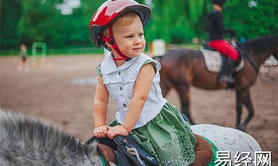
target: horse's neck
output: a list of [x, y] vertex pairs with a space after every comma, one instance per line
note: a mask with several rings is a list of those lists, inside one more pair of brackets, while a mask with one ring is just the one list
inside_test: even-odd
[[259, 66], [264, 63], [264, 61], [270, 57], [272, 53], [268, 52], [266, 52], [257, 56], [252, 56], [253, 60], [254, 59], [258, 66]]
[[253, 40], [247, 43], [245, 46], [247, 53], [257, 64], [259, 66], [264, 63], [264, 61], [277, 51], [277, 47], [278, 43], [277, 44], [278, 38], [277, 36], [264, 36], [266, 37], [261, 37]]

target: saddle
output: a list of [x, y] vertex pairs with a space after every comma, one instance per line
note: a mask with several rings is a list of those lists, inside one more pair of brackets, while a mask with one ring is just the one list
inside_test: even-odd
[[[138, 145], [135, 140], [131, 135], [126, 136], [117, 136], [112, 139], [106, 138], [99, 138], [93, 137], [85, 143], [90, 144], [95, 141], [98, 141], [97, 147], [98, 151], [103, 155], [106, 165], [110, 166], [110, 162], [115, 163], [119, 166], [157, 166], [159, 165], [157, 161], [153, 156]], [[197, 143], [195, 149], [195, 159], [194, 163], [189, 166], [205, 166], [211, 161], [213, 154], [210, 144], [204, 139], [201, 136], [194, 134], [197, 140]]]
[[[203, 43], [200, 49], [201, 52], [204, 58], [205, 64], [206, 67], [209, 72], [218, 73], [220, 72], [221, 68], [221, 66], [224, 60], [226, 60], [226, 56], [223, 55], [209, 46], [208, 47], [207, 43]], [[244, 59], [242, 58], [243, 52], [238, 48], [236, 48], [239, 54], [239, 60], [235, 67], [234, 71], [237, 72], [241, 70], [244, 66]]]
[[117, 135], [119, 136], [115, 136], [112, 140], [108, 138], [99, 138], [93, 137], [86, 142], [86, 144], [90, 144], [95, 141], [99, 142], [98, 143], [97, 146], [98, 150], [103, 156], [107, 165], [109, 166], [110, 162], [115, 163], [119, 166], [158, 166], [158, 162], [157, 161], [151, 154], [146, 151], [136, 143], [135, 139], [130, 135], [126, 136], [121, 136]]

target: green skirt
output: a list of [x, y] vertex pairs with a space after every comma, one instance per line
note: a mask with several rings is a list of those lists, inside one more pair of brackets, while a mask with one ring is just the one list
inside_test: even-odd
[[[131, 134], [135, 139], [139, 145], [141, 145], [144, 149], [150, 153], [156, 158], [160, 165], [179, 166], [185, 166], [190, 164], [194, 162], [195, 158], [194, 150], [196, 143], [196, 139], [194, 136], [189, 124], [185, 121], [183, 119], [179, 111], [175, 107], [168, 103], [166, 103], [163, 107], [161, 112], [153, 119], [145, 125], [139, 128], [133, 129], [131, 132]], [[111, 124], [112, 126], [116, 124]]]

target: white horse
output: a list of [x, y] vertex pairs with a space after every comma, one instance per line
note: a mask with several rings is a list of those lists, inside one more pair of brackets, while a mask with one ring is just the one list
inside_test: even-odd
[[38, 122], [35, 117], [30, 117], [17, 113], [5, 112], [0, 110], [0, 166], [70, 166], [102, 166], [102, 163], [96, 149], [96, 144], [86, 145], [70, 135], [65, 133], [57, 127], [54, 126], [46, 122]]
[[254, 159], [256, 154], [255, 153], [263, 150], [261, 148], [260, 146], [256, 140], [250, 135], [237, 129], [215, 125], [209, 124], [199, 124], [197, 125], [192, 125], [191, 128], [194, 133], [201, 136], [205, 137], [215, 144], [214, 145], [220, 150], [218, 151], [224, 151], [228, 152], [229, 155], [231, 160], [231, 163], [234, 164], [237, 157], [240, 159], [240, 155], [244, 155], [244, 156], [248, 155], [253, 161]]
[[[72, 165], [93, 166], [91, 165], [99, 166], [103, 165], [96, 147], [96, 143], [94, 143], [87, 145], [81, 142], [77, 139], [54, 126], [45, 122], [40, 122], [32, 117], [24, 116], [23, 114], [6, 112], [0, 109], [0, 166], [16, 166], [20, 165], [37, 166], [51, 166]], [[253, 137], [236, 129], [222, 127], [214, 125], [193, 125], [192, 128], [193, 132], [197, 134], [205, 137], [212, 141], [221, 151], [229, 151], [234, 155], [236, 151], [253, 153], [256, 151], [260, 151], [261, 149], [259, 145]]]

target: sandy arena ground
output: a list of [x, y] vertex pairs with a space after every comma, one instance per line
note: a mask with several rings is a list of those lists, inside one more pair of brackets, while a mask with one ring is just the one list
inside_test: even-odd
[[[45, 119], [60, 127], [65, 131], [84, 141], [88, 139], [92, 136], [93, 124], [92, 110], [93, 96], [95, 91], [96, 77], [95, 66], [100, 63], [103, 57], [94, 55], [85, 55], [83, 56], [61, 56], [57, 57], [53, 56], [47, 57], [47, 63], [42, 65], [31, 66], [30, 72], [18, 72], [17, 69], [19, 62], [19, 57], [0, 57], [0, 107], [3, 109], [36, 116], [40, 119]], [[278, 89], [278, 66], [271, 69], [267, 76], [261, 75], [256, 83], [251, 89], [252, 97], [255, 109], [255, 115], [247, 129], [248, 133], [252, 135], [260, 144], [264, 151], [272, 151], [272, 165], [278, 165]], [[193, 88], [191, 94], [191, 108], [193, 117], [197, 123], [211, 123], [230, 127], [234, 127], [235, 121], [235, 99], [233, 91], [206, 91]], [[179, 102], [175, 92], [172, 91], [167, 97], [175, 106], [179, 107]], [[109, 105], [109, 114], [108, 121], [112, 121], [115, 108], [112, 101]], [[244, 116], [247, 114], [244, 108]]]

